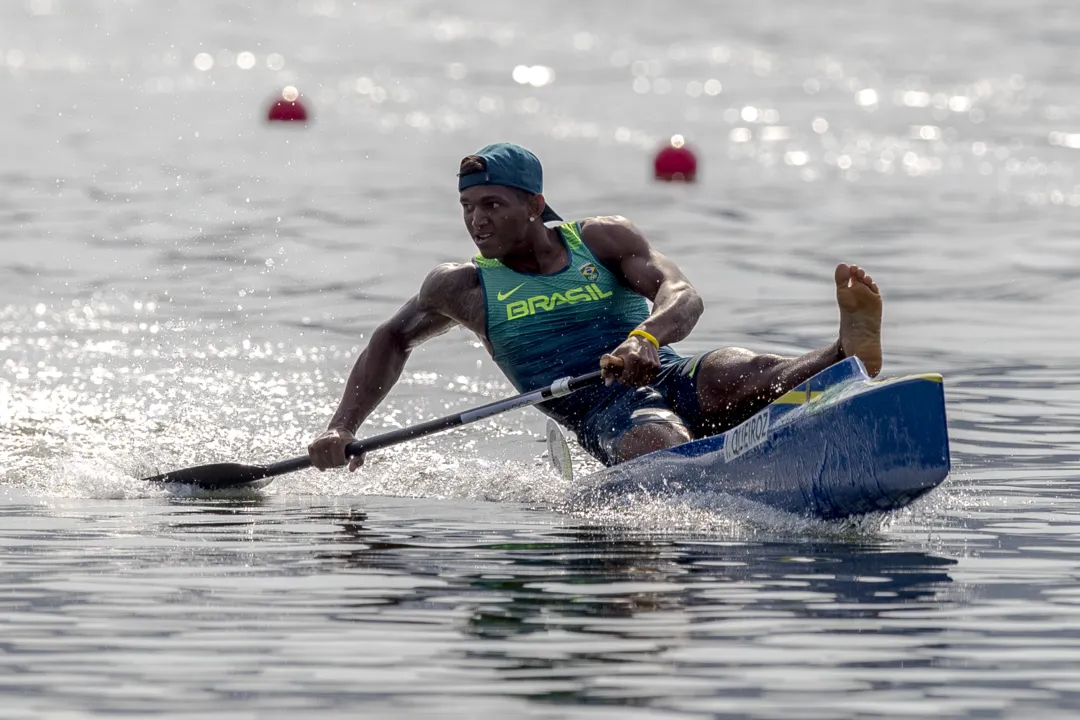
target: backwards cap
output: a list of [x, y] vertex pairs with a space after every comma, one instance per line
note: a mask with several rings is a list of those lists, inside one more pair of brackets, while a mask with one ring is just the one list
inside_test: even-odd
[[[517, 188], [533, 194], [541, 194], [543, 190], [543, 176], [541, 163], [534, 154], [522, 146], [510, 143], [496, 143], [482, 148], [475, 155], [481, 159], [484, 169], [459, 176], [459, 192], [476, 185], [498, 185]], [[551, 207], [546, 204], [541, 216], [543, 222], [563, 220]]]

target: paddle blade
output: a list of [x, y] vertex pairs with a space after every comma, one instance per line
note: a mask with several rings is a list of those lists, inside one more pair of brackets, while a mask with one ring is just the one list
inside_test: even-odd
[[143, 479], [150, 483], [192, 485], [204, 490], [218, 490], [240, 488], [249, 488], [256, 489], [266, 485], [273, 479], [268, 476], [266, 468], [233, 463], [219, 463], [178, 470]]
[[550, 460], [556, 472], [565, 482], [569, 483], [573, 481], [573, 473], [572, 460], [567, 442], [558, 424], [553, 420], [549, 418], [547, 422], [547, 446]]

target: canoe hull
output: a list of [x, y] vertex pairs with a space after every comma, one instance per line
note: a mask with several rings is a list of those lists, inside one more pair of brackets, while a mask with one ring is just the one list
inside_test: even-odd
[[828, 520], [901, 508], [939, 485], [949, 473], [950, 465], [943, 385], [939, 375], [918, 375], [879, 381], [870, 380], [859, 360], [852, 358], [832, 366], [736, 428], [725, 433], [646, 455], [591, 475], [577, 499], [581, 502], [606, 504], [645, 497], [720, 492], [759, 502], [789, 512]]

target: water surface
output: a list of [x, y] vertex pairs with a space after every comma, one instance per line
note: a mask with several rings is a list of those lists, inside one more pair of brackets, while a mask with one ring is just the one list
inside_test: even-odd
[[[358, 712], [374, 717], [1072, 717], [1079, 705], [1080, 389], [1075, 309], [1080, 303], [1080, 78], [1072, 58], [1080, 11], [1059, 2], [700, 3], [550, 3], [312, 2], [262, 4], [35, 0], [0, 6], [0, 134], [0, 370], [0, 679], [6, 716], [329, 717]], [[692, 278], [708, 308], [682, 353], [735, 344], [763, 352], [797, 353], [832, 341], [837, 319], [830, 283], [836, 261], [858, 262], [872, 271], [886, 298], [886, 375], [940, 371], [945, 377], [954, 472], [940, 489], [905, 512], [838, 525], [810, 521], [708, 495], [624, 508], [567, 509], [568, 487], [545, 467], [540, 414], [515, 413], [372, 456], [362, 473], [291, 474], [258, 493], [229, 497], [186, 496], [140, 485], [139, 476], [209, 461], [265, 462], [301, 453], [335, 408], [347, 370], [375, 326], [411, 296], [430, 267], [473, 254], [458, 211], [453, 181], [459, 158], [496, 139], [526, 143], [545, 161], [548, 199], [565, 217], [625, 213]], [[414, 352], [400, 384], [364, 427], [374, 433], [484, 403], [513, 391], [471, 335], [455, 330]], [[651, 154], [673, 134], [684, 134], [702, 162], [697, 186], [659, 187], [650, 182]], [[269, 127], [260, 121], [267, 102], [286, 83], [299, 86], [315, 112], [307, 129]]]

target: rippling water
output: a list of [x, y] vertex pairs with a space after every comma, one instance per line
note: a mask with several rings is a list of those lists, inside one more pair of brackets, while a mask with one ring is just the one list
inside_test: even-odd
[[[342, 2], [188, 3], [135, 0], [31, 0], [0, 5], [0, 288], [0, 681], [5, 717], [185, 714], [194, 717], [334, 716], [347, 710], [372, 716], [687, 717], [1071, 717], [1080, 705], [1080, 389], [1076, 309], [1080, 304], [1080, 74], [1073, 59], [1080, 9], [1063, 2], [667, 3]], [[680, 349], [688, 353], [724, 344], [792, 354], [829, 341], [836, 329], [830, 270], [841, 259], [869, 267], [886, 295], [886, 374], [944, 373], [955, 471], [940, 490], [905, 512], [836, 526], [700, 498], [585, 512], [564, 507], [569, 489], [546, 469], [539, 413], [509, 415], [373, 456], [361, 474], [300, 472], [244, 497], [185, 497], [139, 485], [146, 473], [211, 461], [261, 462], [299, 454], [334, 409], [348, 368], [374, 326], [410, 296], [430, 266], [472, 255], [456, 206], [456, 161], [483, 144], [507, 138], [531, 146], [545, 162], [548, 199], [566, 216], [626, 213], [689, 274], [707, 301], [707, 316]], [[366, 425], [370, 434], [471, 406], [512, 391], [471, 336], [456, 330], [413, 354], [401, 384]], [[650, 182], [650, 155], [673, 134], [683, 134], [702, 162], [699, 184], [660, 188]], [[267, 103], [287, 83], [302, 90], [316, 117], [307, 129], [268, 127], [260, 121]]]

